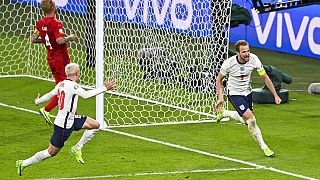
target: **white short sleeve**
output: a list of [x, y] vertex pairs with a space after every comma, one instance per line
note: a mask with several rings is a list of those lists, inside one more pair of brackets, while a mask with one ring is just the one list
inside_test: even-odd
[[224, 76], [228, 75], [227, 74], [228, 61], [226, 61], [228, 60], [224, 61], [220, 69], [220, 73]]
[[254, 65], [259, 75], [261, 76], [266, 73], [265, 72], [265, 71], [262, 64], [260, 60], [255, 54], [251, 54], [251, 58], [252, 56], [254, 60]]

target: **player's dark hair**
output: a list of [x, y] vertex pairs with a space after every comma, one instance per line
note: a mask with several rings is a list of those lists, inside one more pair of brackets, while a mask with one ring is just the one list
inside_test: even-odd
[[246, 41], [244, 40], [238, 40], [235, 44], [236, 51], [239, 52], [240, 50], [240, 46], [246, 46], [250, 44]]
[[42, 0], [40, 4], [41, 9], [43, 10], [45, 14], [48, 14], [55, 10], [55, 3], [51, 0]]

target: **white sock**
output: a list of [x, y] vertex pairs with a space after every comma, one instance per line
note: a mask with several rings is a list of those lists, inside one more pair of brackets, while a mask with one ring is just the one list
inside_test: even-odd
[[40, 162], [46, 159], [51, 157], [51, 156], [48, 151], [47, 148], [46, 150], [40, 151], [35, 154], [31, 157], [23, 161], [22, 166], [26, 167], [27, 166]]
[[246, 124], [245, 120], [243, 120], [243, 118], [239, 115], [237, 111], [232, 111], [226, 110], [223, 112], [223, 116], [225, 117], [229, 117], [236, 120], [241, 123], [244, 124]]
[[268, 148], [268, 147], [265, 143], [264, 141], [260, 130], [256, 123], [256, 121], [253, 117], [253, 119], [248, 119], [247, 122], [249, 131], [254, 139], [260, 146], [262, 150], [264, 150]]
[[100, 130], [98, 129], [93, 129], [91, 130], [85, 130], [85, 133], [84, 131], [83, 135], [76, 145], [74, 147], [76, 151], [77, 151], [81, 150], [84, 144], [85, 144], [93, 138], [95, 134], [96, 133]]

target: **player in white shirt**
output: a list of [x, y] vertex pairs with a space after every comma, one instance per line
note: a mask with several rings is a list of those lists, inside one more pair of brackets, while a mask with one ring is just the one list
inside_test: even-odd
[[[252, 71], [256, 69], [258, 73], [262, 78], [264, 82], [267, 86], [273, 95], [275, 100], [276, 105], [281, 103], [281, 99], [276, 92], [271, 80], [269, 78], [264, 69], [262, 64], [258, 57], [254, 54], [250, 53], [249, 43], [243, 40], [239, 40], [235, 44], [237, 55], [231, 57], [225, 61], [223, 63], [217, 78], [216, 81], [218, 95], [218, 99], [216, 104], [217, 118], [218, 121], [223, 117], [227, 116], [235, 119], [243, 123], [248, 125], [248, 129], [252, 136], [259, 145], [264, 152], [266, 156], [270, 157], [274, 157], [274, 153], [265, 143], [262, 137], [261, 131], [256, 123], [256, 119], [253, 113], [252, 100], [251, 75]], [[225, 77], [227, 77], [227, 84], [228, 98], [237, 112], [231, 111], [223, 110], [223, 93], [222, 82]]]
[[[19, 160], [16, 162], [17, 170], [18, 174], [21, 176], [24, 168], [28, 166], [42, 161], [53, 156], [57, 155], [60, 150], [64, 145], [73, 131], [77, 131], [81, 129], [86, 129], [86, 130], [81, 139], [76, 146], [79, 144], [80, 148], [93, 137], [94, 133], [99, 129], [100, 125], [97, 121], [89, 117], [76, 115], [77, 108], [78, 96], [86, 99], [95, 96], [108, 90], [112, 89], [116, 86], [114, 81], [104, 83], [104, 86], [96, 89], [87, 91], [80, 87], [76, 82], [80, 76], [80, 72], [79, 65], [75, 63], [69, 63], [65, 68], [67, 79], [63, 81], [58, 83], [53, 90], [39, 98], [39, 97], [34, 100], [37, 105], [43, 102], [50, 100], [53, 96], [58, 95], [58, 113], [55, 119], [54, 124], [54, 131], [50, 141], [49, 147], [42, 151], [37, 152], [36, 154], [29, 158], [25, 160]], [[78, 155], [78, 160], [82, 163], [84, 163], [81, 156], [81, 151], [75, 151], [74, 146], [71, 150], [73, 154]]]

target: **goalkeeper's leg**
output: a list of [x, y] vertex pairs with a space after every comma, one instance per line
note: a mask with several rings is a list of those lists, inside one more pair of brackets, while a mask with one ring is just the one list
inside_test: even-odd
[[51, 119], [50, 118], [50, 113], [49, 113], [52, 109], [58, 105], [58, 100], [57, 96], [54, 96], [50, 101], [44, 108], [40, 108], [39, 111], [39, 112], [43, 117], [45, 119], [47, 124], [51, 125], [52, 123]]
[[51, 112], [51, 110], [57, 106], [58, 104], [58, 97], [56, 96], [54, 96], [44, 108], [46, 110], [44, 111]]
[[[65, 67], [68, 63], [66, 62], [70, 62], [70, 60], [68, 59], [64, 59], [60, 62], [64, 62], [66, 63], [51, 64], [49, 62], [49, 65], [56, 83], [57, 84], [62, 81], [65, 80], [66, 76], [65, 71]], [[45, 107], [44, 106], [45, 111], [49, 113], [54, 108], [58, 105], [58, 97], [56, 96], [55, 95]]]
[[[62, 81], [65, 80], [66, 76], [65, 71], [65, 66], [70, 63], [70, 59], [69, 56], [65, 56], [67, 57], [62, 57], [64, 58], [56, 61], [62, 63], [49, 63], [50, 68], [54, 77], [56, 84], [57, 84]], [[50, 114], [51, 110], [55, 108], [58, 104], [58, 97], [56, 96], [54, 96], [44, 108], [39, 109], [40, 114], [41, 114], [49, 125], [53, 124], [52, 123], [50, 119]]]

